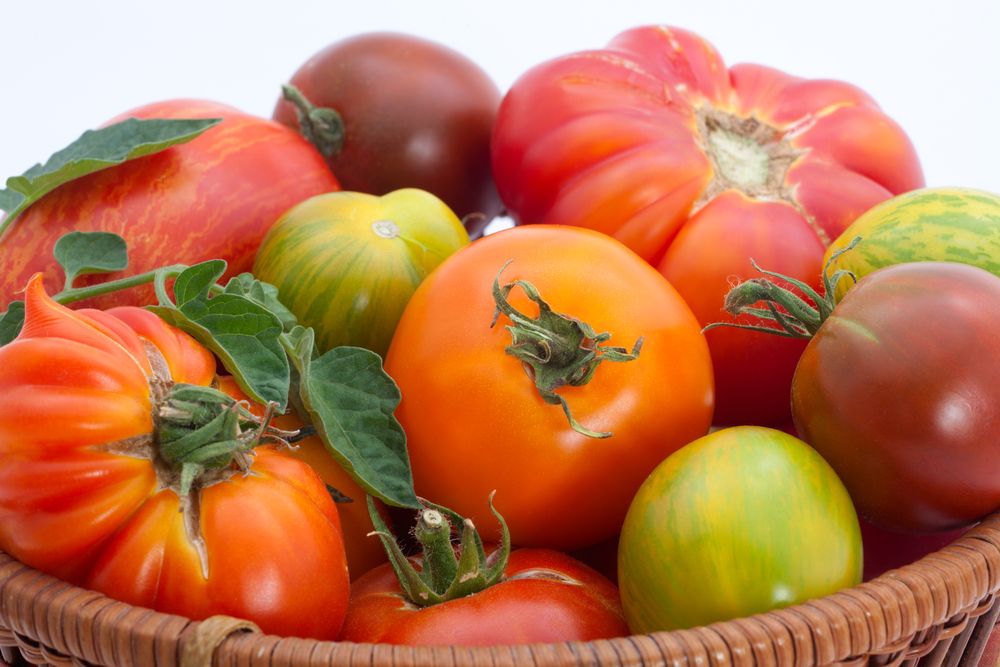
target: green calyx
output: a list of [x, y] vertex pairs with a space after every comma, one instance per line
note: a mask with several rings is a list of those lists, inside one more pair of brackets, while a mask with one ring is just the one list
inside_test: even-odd
[[[499, 271], [493, 283], [493, 292], [496, 308], [490, 327], [494, 327], [501, 313], [507, 316], [511, 323], [506, 326], [512, 337], [512, 342], [504, 351], [519, 360], [545, 402], [562, 407], [567, 419], [574, 430], [591, 438], [609, 438], [613, 433], [593, 431], [579, 424], [573, 416], [565, 398], [554, 392], [562, 386], [582, 386], [590, 382], [602, 361], [627, 362], [638, 358], [643, 340], [640, 336], [630, 351], [622, 347], [601, 347], [612, 335], [607, 332], [597, 334], [591, 326], [575, 318], [553, 311], [530, 281], [516, 280], [501, 286], [499, 277], [510, 263], [509, 260]], [[534, 319], [520, 312], [509, 303], [508, 296], [516, 285], [538, 306], [539, 314]]]
[[296, 86], [286, 83], [282, 88], [283, 98], [294, 106], [299, 122], [299, 132], [318, 149], [323, 156], [329, 159], [339, 154], [343, 147], [345, 134], [343, 118], [336, 110], [324, 107], [318, 107], [312, 104]]
[[245, 402], [239, 401], [214, 388], [180, 383], [169, 386], [157, 409], [156, 443], [160, 457], [176, 475], [179, 495], [185, 496], [197, 485], [234, 469], [245, 474], [250, 468], [249, 452], [261, 444], [287, 444], [287, 439], [295, 433], [277, 429], [269, 424], [276, 411], [276, 403], [269, 404], [263, 418], [258, 418], [249, 411]]
[[[834, 261], [845, 252], [850, 251], [862, 240], [857, 236], [847, 246], [831, 255], [822, 273], [823, 291], [821, 295], [804, 282], [782, 274], [762, 269], [754, 260], [750, 260], [753, 268], [767, 277], [747, 280], [733, 287], [725, 298], [724, 309], [733, 316], [750, 315], [770, 323], [759, 325], [724, 322], [712, 323], [703, 328], [704, 332], [722, 326], [763, 332], [786, 337], [811, 339], [833, 311], [837, 303], [835, 297], [838, 285], [846, 278], [856, 282], [856, 276], [849, 271], [839, 270], [831, 274], [829, 270]], [[800, 290], [812, 303], [800, 297], [789, 289], [780, 286], [773, 279], [781, 280]], [[756, 306], [763, 301], [764, 307]]]
[[[399, 581], [402, 590], [409, 602], [422, 608], [474, 594], [500, 582], [503, 578], [511, 548], [509, 532], [506, 523], [493, 506], [494, 491], [489, 498], [489, 508], [501, 527], [501, 545], [487, 556], [481, 539], [472, 521], [445, 507], [420, 499], [424, 507], [419, 511], [414, 535], [422, 547], [422, 565], [419, 570], [404, 554], [376, 508], [372, 497], [368, 495], [368, 508], [375, 530], [372, 534], [380, 538]], [[459, 545], [457, 555], [453, 540], [453, 530], [459, 531]]]

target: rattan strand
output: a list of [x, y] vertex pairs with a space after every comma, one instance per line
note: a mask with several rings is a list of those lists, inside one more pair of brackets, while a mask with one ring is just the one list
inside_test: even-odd
[[687, 630], [598, 641], [481, 648], [446, 647], [420, 648], [315, 641], [262, 635], [238, 620], [217, 617], [200, 622], [126, 605], [46, 576], [0, 553], [0, 667], [22, 659], [29, 664], [57, 667], [124, 667], [220, 665], [246, 667], [310, 667], [322, 665], [356, 665], [366, 667], [417, 667], [421, 665], [480, 665], [484, 667], [582, 665], [636, 665], [800, 667], [831, 664], [884, 667], [975, 667], [986, 641], [1000, 614], [1000, 513], [939, 552], [858, 587], [800, 605], [748, 618]]

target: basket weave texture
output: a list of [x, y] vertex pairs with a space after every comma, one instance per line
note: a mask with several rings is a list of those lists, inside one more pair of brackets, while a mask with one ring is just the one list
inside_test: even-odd
[[425, 648], [318, 641], [262, 635], [250, 623], [219, 616], [199, 622], [124, 604], [38, 572], [0, 552], [0, 667], [30, 664], [59, 667], [93, 665], [112, 667], [180, 666], [301, 667], [340, 665], [402, 667], [424, 665], [481, 665], [491, 667], [511, 665], [633, 665], [805, 667], [833, 664], [919, 667], [975, 667], [1000, 612], [1000, 512], [942, 550], [857, 587], [799, 605], [746, 618], [680, 631], [655, 633], [601, 641], [476, 648], [451, 647]]

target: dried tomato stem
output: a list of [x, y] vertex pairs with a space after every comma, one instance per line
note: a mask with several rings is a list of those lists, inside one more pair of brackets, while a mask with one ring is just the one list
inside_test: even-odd
[[[505, 352], [521, 361], [527, 373], [545, 402], [561, 406], [568, 421], [574, 430], [589, 437], [606, 438], [612, 436], [612, 432], [597, 432], [583, 426], [574, 418], [564, 397], [554, 392], [562, 386], [580, 386], [588, 384], [602, 361], [625, 362], [638, 359], [643, 339], [639, 338], [630, 351], [622, 347], [602, 347], [601, 344], [611, 338], [611, 333], [597, 334], [591, 326], [575, 318], [553, 311], [532, 283], [524, 280], [516, 280], [501, 286], [499, 280], [502, 273], [510, 263], [509, 260], [496, 275], [493, 285], [493, 292], [496, 308], [490, 327], [494, 327], [501, 313], [512, 322], [505, 327], [511, 334], [513, 343], [505, 348]], [[532, 318], [513, 307], [508, 300], [508, 295], [516, 285], [539, 307], [538, 317]]]

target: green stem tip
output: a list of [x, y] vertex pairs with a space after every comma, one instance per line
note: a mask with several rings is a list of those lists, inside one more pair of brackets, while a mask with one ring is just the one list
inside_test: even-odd
[[[375, 531], [371, 534], [380, 537], [406, 598], [415, 605], [425, 607], [474, 594], [503, 580], [511, 548], [509, 532], [505, 521], [493, 506], [494, 490], [488, 500], [490, 510], [501, 526], [501, 545], [487, 557], [483, 543], [472, 521], [445, 507], [420, 499], [424, 506], [418, 513], [414, 534], [422, 549], [422, 565], [419, 569], [404, 555], [396, 540], [380, 515], [372, 497], [368, 495], [368, 507]], [[457, 529], [459, 543], [457, 554], [453, 539]]]
[[[848, 278], [856, 282], [856, 276], [849, 271], [839, 270], [831, 273], [830, 268], [839, 256], [857, 246], [862, 238], [856, 236], [849, 244], [831, 255], [822, 272], [823, 294], [819, 293], [806, 283], [786, 275], [763, 269], [751, 258], [751, 266], [766, 277], [747, 280], [733, 287], [725, 297], [724, 310], [734, 316], [749, 315], [763, 320], [765, 324], [748, 324], [733, 322], [716, 322], [705, 326], [703, 332], [722, 326], [763, 332], [786, 337], [810, 339], [815, 334], [836, 307], [836, 290], [842, 280]], [[780, 280], [799, 290], [807, 298], [804, 299], [788, 288], [780, 286], [775, 280]]]
[[345, 139], [345, 130], [343, 118], [335, 109], [323, 107], [318, 107], [311, 103], [298, 88], [290, 84], [284, 84], [282, 88], [283, 98], [292, 104], [295, 109], [299, 122], [299, 132], [318, 149], [323, 156], [329, 159], [339, 154], [343, 147]]

